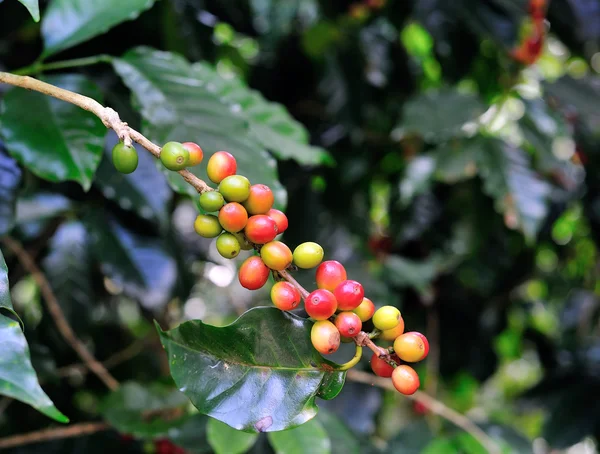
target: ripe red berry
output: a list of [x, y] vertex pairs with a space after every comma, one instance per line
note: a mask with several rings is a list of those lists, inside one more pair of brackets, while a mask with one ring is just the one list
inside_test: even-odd
[[245, 207], [249, 214], [253, 215], [262, 214], [267, 214], [271, 208], [274, 202], [274, 196], [272, 191], [267, 185], [261, 184], [256, 184], [251, 186], [249, 195], [244, 204]]
[[220, 223], [226, 231], [233, 233], [241, 231], [246, 225], [248, 220], [248, 216], [246, 211], [240, 203], [232, 202], [223, 206], [219, 212], [218, 219]]
[[334, 295], [330, 291], [323, 289], [318, 289], [309, 294], [305, 301], [305, 309], [310, 317], [316, 320], [326, 320], [334, 314], [337, 308], [337, 302]]
[[359, 282], [352, 280], [346, 280], [337, 285], [333, 292], [338, 304], [338, 308], [341, 310], [352, 310], [358, 307], [362, 303], [364, 296], [364, 291], [363, 287]]
[[338, 350], [340, 343], [340, 334], [334, 324], [327, 320], [323, 320], [315, 322], [311, 330], [311, 341], [316, 350], [323, 354], [331, 354]]
[[420, 385], [420, 381], [418, 376], [415, 370], [411, 367], [407, 365], [401, 365], [394, 369], [392, 376], [392, 382], [397, 391], [405, 395], [411, 395], [416, 392]]
[[274, 284], [270, 293], [271, 299], [274, 305], [281, 310], [288, 311], [297, 307], [301, 300], [301, 296], [298, 290], [295, 286], [288, 282], [281, 281]]
[[346, 271], [342, 264], [337, 261], [329, 260], [320, 264], [316, 271], [316, 281], [318, 288], [328, 290], [333, 292], [339, 284], [347, 279]]
[[375, 311], [375, 305], [370, 299], [365, 297], [358, 307], [357, 307], [352, 311], [358, 315], [362, 322], [365, 322], [371, 319]]
[[383, 330], [380, 335], [379, 338], [383, 340], [390, 341], [394, 341], [398, 337], [404, 333], [405, 325], [402, 316], [400, 316], [399, 322], [397, 326], [393, 328], [387, 330]]
[[287, 217], [284, 213], [279, 210], [275, 209], [270, 209], [267, 214], [270, 217], [276, 222], [278, 229], [279, 234], [283, 233], [288, 227], [288, 221]]
[[215, 183], [219, 183], [228, 176], [234, 175], [237, 170], [237, 164], [234, 156], [227, 152], [223, 151], [218, 151], [211, 156], [207, 165], [207, 174], [210, 180]]
[[429, 343], [425, 336], [420, 333], [414, 332], [408, 332], [397, 337], [394, 342], [394, 351], [401, 359], [407, 362], [417, 362], [423, 360], [427, 355], [429, 351]]
[[266, 215], [254, 215], [249, 218], [245, 228], [244, 232], [248, 240], [257, 244], [264, 244], [270, 242], [277, 236], [278, 231], [275, 221]]
[[195, 143], [191, 142], [182, 142], [183, 147], [187, 149], [189, 153], [188, 166], [192, 167], [197, 165], [201, 163], [203, 159], [203, 152], [199, 145]]
[[[336, 317], [335, 321], [335, 325], [339, 331], [341, 336], [348, 337], [354, 337], [361, 331], [362, 327], [362, 323], [359, 317], [355, 313], [351, 312], [340, 312]], [[338, 302], [338, 308], [339, 306], [339, 300]]]
[[370, 362], [371, 367], [374, 373], [379, 376], [384, 377], [391, 377], [394, 367], [389, 364], [382, 359], [380, 359], [376, 353], [373, 353]]
[[292, 263], [292, 253], [288, 246], [279, 241], [271, 241], [271, 242], [264, 244], [261, 249], [261, 258], [268, 267], [273, 270], [280, 271], [284, 270]]
[[264, 263], [259, 256], [252, 256], [245, 260], [241, 266], [238, 275], [240, 284], [245, 288], [251, 290], [256, 290], [262, 287], [267, 282], [270, 272], [269, 268]]

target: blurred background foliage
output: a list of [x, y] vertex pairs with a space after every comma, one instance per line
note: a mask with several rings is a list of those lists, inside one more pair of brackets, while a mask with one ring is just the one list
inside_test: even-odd
[[[600, 231], [600, 0], [423, 0], [320, 1], [316, 0], [178, 0], [111, 2], [123, 15], [95, 30], [94, 0], [40, 2], [41, 26], [17, 0], [0, 0], [0, 70], [23, 70], [103, 100], [155, 141], [194, 139], [210, 153], [224, 148], [235, 154], [249, 179], [274, 186], [291, 223], [283, 238], [291, 247], [304, 241], [319, 241], [329, 258], [342, 261], [376, 303], [399, 306], [408, 327], [426, 333], [432, 345], [429, 359], [417, 367], [424, 390], [475, 421], [509, 453], [595, 453], [600, 430], [600, 291], [598, 251]], [[74, 175], [54, 167], [47, 154], [61, 148], [52, 129], [44, 131], [42, 109], [28, 93], [0, 87], [4, 110], [0, 120], [0, 232], [19, 238], [47, 275], [72, 326], [101, 361], [128, 347], [128, 354], [110, 369], [119, 380], [150, 384], [169, 374], [151, 319], [173, 326], [194, 317], [219, 326], [230, 322], [248, 308], [268, 303], [268, 290], [250, 293], [238, 286], [235, 262], [220, 259], [212, 241], [198, 238], [191, 228], [197, 209], [178, 180], [166, 178], [142, 150], [138, 172], [119, 178], [105, 157], [117, 138], [85, 119], [78, 110], [52, 108], [68, 127], [86, 131], [91, 164]], [[137, 427], [136, 412], [123, 397], [107, 403], [102, 383], [77, 365], [79, 359], [61, 339], [43, 305], [37, 284], [5, 248], [14, 307], [22, 317], [34, 367], [46, 393], [74, 423], [103, 415], [118, 431], [24, 447], [11, 452], [177, 452], [166, 440], [191, 452], [304, 452], [481, 453], [483, 448], [470, 436], [399, 395], [352, 382], [308, 425], [282, 434], [238, 439], [203, 416], [172, 429]], [[206, 95], [191, 98], [198, 108], [189, 107], [176, 79], [193, 71], [243, 114], [251, 133], [244, 144], [226, 110], [200, 112]], [[0, 400], [0, 435], [19, 433], [47, 426], [50, 421], [22, 403]], [[143, 403], [158, 399], [153, 390], [134, 383], [127, 389]], [[73, 68], [52, 62], [97, 56]], [[299, 281], [313, 287], [312, 273], [299, 274]], [[210, 129], [212, 116], [219, 117], [221, 132]], [[165, 406], [182, 405], [174, 396]], [[29, 146], [37, 133], [38, 151]], [[360, 367], [369, 370], [367, 353]]]

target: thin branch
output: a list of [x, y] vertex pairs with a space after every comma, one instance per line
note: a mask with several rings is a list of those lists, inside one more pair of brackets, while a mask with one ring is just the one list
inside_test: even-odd
[[60, 439], [76, 437], [93, 434], [102, 431], [108, 430], [111, 427], [107, 424], [102, 422], [96, 423], [81, 423], [65, 427], [46, 429], [19, 435], [9, 436], [4, 438], [0, 438], [0, 449], [6, 449], [24, 445]]
[[79, 338], [78, 339], [68, 322], [46, 277], [32, 259], [27, 252], [19, 242], [9, 237], [4, 237], [2, 241], [17, 257], [22, 266], [30, 273], [39, 287], [47, 308], [63, 338], [71, 346], [86, 365], [110, 390], [116, 390], [119, 386], [118, 382], [98, 360], [92, 355]]
[[306, 300], [310, 293], [299, 283], [285, 270], [281, 270], [283, 271], [279, 271], [279, 273], [282, 277], [293, 285], [300, 293], [303, 299]]
[[[468, 433], [480, 443], [489, 454], [501, 454], [501, 450], [496, 442], [470, 419], [450, 408], [440, 401], [421, 391], [418, 391], [414, 394], [406, 397], [411, 400], [419, 402], [426, 406], [428, 410], [440, 416]], [[391, 380], [364, 372], [350, 369], [347, 373], [347, 378], [355, 382], [367, 384], [379, 387], [388, 390], [396, 391]]]

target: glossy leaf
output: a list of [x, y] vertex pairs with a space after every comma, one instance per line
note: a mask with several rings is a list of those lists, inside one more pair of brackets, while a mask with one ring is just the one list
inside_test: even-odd
[[110, 133], [107, 138], [103, 158], [97, 173], [95, 183], [101, 190], [105, 197], [114, 201], [123, 209], [133, 211], [144, 219], [152, 220], [164, 227], [168, 221], [168, 205], [172, 196], [172, 192], [168, 185], [165, 177], [156, 167], [156, 159], [139, 145], [135, 144], [139, 160], [137, 169], [132, 174], [122, 174], [115, 169], [112, 163], [112, 149], [118, 140], [116, 134]]
[[[1, 310], [5, 310], [9, 312], [14, 316], [18, 318], [18, 315], [15, 311], [11, 300], [9, 288], [8, 273], [8, 269], [1, 250], [0, 251], [0, 314], [2, 313]], [[22, 321], [19, 319], [20, 322], [22, 326]]]
[[35, 22], [39, 22], [40, 18], [39, 1], [37, 0], [19, 0], [21, 4], [25, 6], [31, 15]]
[[[332, 370], [336, 365], [326, 360], [314, 350], [310, 342], [311, 322], [275, 308], [258, 307], [250, 310], [230, 325], [220, 328], [208, 325], [196, 320], [186, 322], [174, 329], [167, 331], [158, 330], [169, 358], [171, 374], [177, 385], [200, 411], [237, 429], [252, 432], [266, 432], [282, 430], [300, 425], [313, 418], [317, 412], [315, 398], [322, 384], [336, 382], [336, 391], [340, 391], [343, 384], [343, 379], [331, 380], [331, 376], [345, 377], [345, 373]], [[332, 398], [337, 393], [329, 392], [327, 397]]]
[[269, 433], [268, 435], [270, 443], [274, 448], [277, 454], [303, 454], [309, 452], [312, 454], [331, 454], [332, 450], [331, 441], [323, 426], [316, 418], [304, 424], [291, 430]]
[[[86, 191], [90, 188], [93, 177], [101, 158], [106, 128], [98, 118], [90, 113], [83, 112], [80, 108], [60, 100], [36, 92], [15, 88], [6, 93], [4, 100], [4, 109], [0, 131], [5, 139], [5, 146], [14, 158], [36, 175], [52, 182], [59, 182], [69, 180], [78, 182]], [[80, 74], [47, 77], [47, 82], [90, 97], [99, 100], [101, 96], [96, 86]]]
[[85, 220], [92, 237], [94, 255], [101, 264], [102, 271], [119, 286], [122, 286], [125, 294], [140, 301], [143, 306], [149, 309], [153, 309], [161, 307], [167, 303], [172, 294], [177, 277], [177, 267], [175, 259], [165, 241], [158, 237], [142, 235], [128, 229], [112, 217], [107, 219], [102, 211], [96, 210]]
[[14, 159], [4, 153], [0, 143], [0, 236], [8, 233], [14, 224], [15, 207], [19, 185], [20, 185], [22, 172]]
[[[170, 140], [196, 142], [202, 147], [207, 161], [214, 152], [221, 150], [230, 151], [238, 161], [238, 173], [245, 175], [254, 183], [262, 183], [268, 185], [274, 190], [279, 206], [285, 205], [286, 197], [285, 191], [277, 179], [276, 162], [251, 134], [248, 122], [239, 112], [240, 107], [223, 99], [214, 81], [204, 81], [202, 72], [177, 55], [153, 50], [148, 48], [138, 48], [129, 52], [121, 59], [114, 60], [114, 66], [126, 85], [131, 89], [145, 121], [143, 132], [157, 143], [164, 143]], [[172, 187], [180, 193], [197, 196], [194, 190], [176, 172], [167, 172]], [[189, 169], [205, 181], [204, 166], [197, 166]]]
[[234, 429], [226, 424], [211, 417], [207, 424], [207, 438], [210, 445], [217, 454], [242, 454], [246, 452], [253, 446], [259, 434], [244, 432]]
[[53, 0], [45, 12], [42, 24], [42, 35], [44, 42], [44, 49], [43, 56], [47, 57], [63, 50], [74, 46], [106, 32], [119, 23], [137, 18], [142, 12], [148, 9], [154, 4], [154, 0], [129, 0], [125, 2], [117, 0], [105, 0], [101, 1], [87, 0]]

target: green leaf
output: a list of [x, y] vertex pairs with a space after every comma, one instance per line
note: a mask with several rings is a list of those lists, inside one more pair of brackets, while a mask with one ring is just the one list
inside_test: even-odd
[[332, 454], [331, 441], [323, 426], [317, 419], [313, 419], [305, 424], [290, 430], [268, 433], [270, 443], [274, 447], [276, 454], [302, 454], [310, 452], [312, 454]]
[[[171, 373], [177, 385], [200, 411], [237, 429], [252, 432], [266, 432], [282, 430], [302, 424], [314, 417], [318, 409], [314, 401], [322, 383], [337, 382], [337, 391], [341, 390], [345, 373], [333, 370], [336, 365], [326, 360], [314, 350], [310, 342], [311, 322], [275, 308], [258, 307], [248, 311], [233, 323], [224, 327], [214, 327], [195, 320], [186, 322], [169, 331], [162, 331], [157, 325], [163, 345], [168, 353]], [[337, 380], [332, 380], [331, 376], [338, 376]]]
[[148, 9], [154, 4], [154, 0], [104, 0], [100, 1], [90, 0], [53, 0], [47, 8], [42, 22], [41, 31], [44, 42], [44, 51], [41, 57], [47, 57], [63, 50], [74, 46], [106, 32], [111, 28], [125, 21], [135, 19], [144, 11]]
[[27, 9], [34, 20], [35, 22], [39, 22], [40, 18], [39, 4], [38, 0], [19, 0], [21, 4], [23, 4]]
[[484, 106], [477, 96], [470, 94], [462, 93], [452, 89], [444, 89], [437, 91], [431, 91], [419, 94], [408, 100], [404, 106], [402, 117], [402, 122], [397, 126], [406, 134], [417, 134], [422, 136], [427, 142], [438, 143], [453, 137], [466, 135], [462, 128], [466, 123], [475, 121], [484, 111]]
[[430, 156], [418, 156], [409, 162], [404, 175], [400, 183], [400, 203], [402, 207], [407, 207], [414, 198], [416, 196], [430, 188], [432, 177], [436, 168], [436, 160]]
[[0, 314], [2, 310], [6, 310], [18, 319], [23, 328], [23, 323], [14, 309], [10, 296], [9, 288], [8, 287], [9, 283], [8, 278], [8, 269], [1, 250], [0, 251]]
[[331, 454], [360, 454], [360, 442], [345, 424], [334, 414], [322, 408], [315, 419], [320, 423], [329, 437], [331, 445]]
[[137, 169], [132, 174], [122, 174], [115, 169], [112, 163], [112, 149], [118, 140], [116, 134], [110, 133], [107, 138], [104, 155], [97, 172], [94, 184], [100, 188], [104, 196], [115, 201], [123, 209], [134, 211], [142, 218], [155, 221], [163, 227], [167, 225], [169, 218], [168, 206], [172, 196], [172, 192], [163, 174], [157, 169], [154, 157], [140, 146], [136, 144], [135, 147], [138, 152], [139, 160]]
[[211, 417], [207, 424], [207, 436], [209, 444], [217, 454], [243, 454], [253, 446], [259, 434], [253, 433], [248, 433], [237, 430]]
[[412, 422], [400, 431], [394, 438], [390, 440], [385, 453], [390, 454], [402, 453], [403, 454], [421, 454], [432, 440], [434, 439], [434, 435], [425, 421], [421, 420], [420, 421]]
[[119, 389], [110, 394], [101, 404], [100, 411], [108, 423], [122, 433], [141, 438], [153, 438], [164, 437], [175, 428], [179, 428], [185, 424], [190, 417], [182, 411], [188, 403], [188, 399], [176, 389], [157, 383], [146, 386], [132, 381], [121, 385]]
[[388, 281], [392, 284], [399, 287], [413, 287], [420, 291], [425, 291], [429, 286], [432, 280], [439, 274], [442, 263], [441, 257], [434, 256], [424, 261], [418, 262], [395, 255], [391, 255], [386, 260], [384, 264]]
[[92, 249], [95, 257], [101, 264], [102, 271], [118, 285], [122, 286], [125, 294], [140, 301], [145, 308], [152, 309], [159, 308], [168, 302], [173, 292], [177, 277], [177, 266], [176, 261], [167, 245], [165, 240], [158, 237], [142, 235], [128, 229], [111, 216], [107, 219], [103, 210], [96, 210], [88, 215], [86, 223], [91, 234], [93, 244]]
[[18, 189], [20, 185], [22, 173], [16, 161], [4, 153], [0, 146], [0, 236], [9, 232], [14, 225], [15, 207]]
[[473, 146], [471, 141], [459, 141], [443, 144], [436, 148], [432, 154], [436, 162], [435, 175], [435, 179], [444, 183], [453, 184], [463, 180], [471, 178], [475, 176], [477, 172], [477, 161], [478, 153], [482, 150], [477, 146]]
[[62, 194], [45, 192], [35, 192], [35, 193], [23, 196], [17, 200], [16, 211], [16, 221], [17, 225], [47, 220], [55, 217], [68, 211], [72, 208], [72, 201]]
[[[215, 81], [205, 81], [201, 67], [193, 66], [179, 56], [146, 48], [138, 48], [129, 52], [121, 59], [116, 59], [113, 64], [126, 85], [131, 89], [144, 119], [143, 132], [157, 143], [164, 143], [170, 140], [197, 142], [205, 152], [205, 161], [217, 150], [227, 150], [237, 158], [238, 173], [245, 175], [254, 183], [262, 183], [271, 186], [280, 206], [285, 205], [286, 193], [277, 178], [276, 162], [251, 134], [248, 122], [239, 112], [240, 107], [223, 99], [219, 92]], [[171, 186], [180, 193], [197, 196], [196, 192], [176, 172], [167, 172]], [[189, 170], [205, 181], [204, 166], [196, 166]]]
[[[80, 108], [68, 103], [36, 92], [15, 88], [6, 93], [4, 100], [4, 107], [0, 132], [5, 137], [5, 146], [14, 158], [36, 175], [52, 182], [59, 182], [70, 180], [80, 183], [86, 191], [90, 188], [94, 173], [101, 159], [106, 129], [101, 120], [90, 113], [83, 112]], [[98, 100], [102, 97], [96, 86], [84, 77], [79, 75], [60, 75], [46, 78], [47, 82]]]

